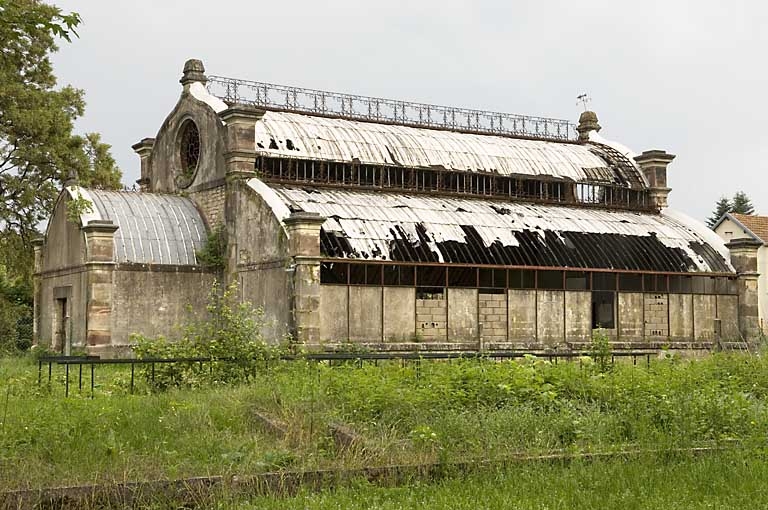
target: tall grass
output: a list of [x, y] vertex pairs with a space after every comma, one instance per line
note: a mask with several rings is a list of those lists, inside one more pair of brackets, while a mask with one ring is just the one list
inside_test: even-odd
[[724, 453], [719, 455], [698, 457], [682, 456], [663, 457], [651, 456], [631, 461], [622, 460], [558, 463], [532, 463], [511, 466], [503, 470], [449, 478], [435, 484], [416, 484], [404, 487], [390, 488], [375, 487], [362, 482], [355, 486], [313, 494], [305, 492], [290, 498], [239, 498], [221, 494], [216, 501], [218, 508], [233, 508], [274, 510], [291, 508], [318, 509], [334, 508], [376, 510], [419, 508], [440, 510], [479, 509], [571, 510], [584, 509], [708, 509], [751, 510], [768, 507], [768, 493], [764, 486], [768, 471], [768, 461], [761, 455]]
[[[588, 360], [556, 365], [532, 358], [513, 362], [479, 361], [364, 364], [361, 369], [355, 363], [271, 362], [248, 375], [248, 383], [225, 385], [198, 378], [194, 386], [155, 391], [138, 377], [135, 396], [128, 393], [129, 368], [98, 368], [95, 398], [72, 389], [70, 398], [65, 398], [59, 369], [50, 383], [37, 384], [37, 366], [30, 358], [0, 360], [0, 489], [111, 481], [254, 473], [278, 469], [310, 469], [406, 463], [504, 459], [513, 453], [528, 452], [620, 450], [628, 447], [654, 449], [716, 443], [736, 439], [746, 444], [762, 444], [768, 431], [768, 361], [761, 356], [717, 355], [694, 361], [657, 360], [649, 368], [618, 365], [607, 371]], [[355, 448], [338, 448], [328, 430], [332, 423], [345, 423], [363, 436]], [[287, 435], [283, 439], [263, 430], [253, 412], [265, 413], [287, 424]]]

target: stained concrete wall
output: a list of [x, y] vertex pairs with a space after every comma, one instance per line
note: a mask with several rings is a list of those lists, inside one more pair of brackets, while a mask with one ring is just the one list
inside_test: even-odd
[[320, 290], [320, 342], [341, 343], [348, 341], [348, 287], [339, 285], [321, 285]]
[[236, 269], [228, 277], [240, 282], [243, 299], [263, 309], [266, 323], [264, 330], [266, 340], [273, 343], [281, 341], [290, 333], [292, 328], [291, 305], [293, 288], [292, 281], [294, 274], [291, 270], [288, 254], [288, 238], [282, 223], [276, 218], [272, 210], [257, 193], [253, 192], [243, 181], [233, 184], [234, 192], [227, 197], [228, 267]]
[[538, 343], [544, 346], [553, 346], [563, 344], [565, 340], [564, 333], [564, 291], [540, 290], [537, 293], [537, 335]]
[[88, 279], [85, 269], [86, 246], [85, 235], [78, 224], [67, 220], [67, 205], [69, 201], [67, 194], [63, 192], [55, 206], [47, 228], [45, 243], [41, 252], [40, 274], [37, 276], [39, 287], [37, 296], [39, 301], [36, 306], [36, 322], [37, 341], [39, 345], [60, 349], [59, 345], [53, 346], [54, 334], [58, 317], [53, 289], [71, 287], [71, 298], [67, 300], [70, 315], [69, 324], [69, 332], [70, 342], [73, 347], [84, 347], [86, 338], [86, 313], [88, 298]]
[[705, 341], [710, 342], [715, 340], [715, 330], [714, 319], [717, 318], [716, 296], [712, 295], [693, 295], [694, 339], [698, 341]]
[[416, 299], [416, 335], [425, 341], [431, 341], [444, 342], [446, 339], [446, 300], [443, 295], [438, 295], [431, 298], [423, 299]]
[[190, 320], [189, 307], [204, 319], [206, 306], [215, 278], [213, 274], [196, 271], [173, 271], [171, 267], [160, 266], [160, 270], [121, 270], [118, 265], [113, 274], [114, 287], [112, 293], [111, 334], [111, 348], [119, 348], [130, 343], [130, 334], [137, 333], [152, 337], [160, 335], [172, 337], [179, 326]]
[[349, 286], [349, 330], [350, 340], [354, 342], [382, 342], [382, 287]]
[[670, 341], [690, 341], [693, 337], [693, 296], [688, 294], [669, 294], [668, 301], [669, 305], [670, 329]]
[[415, 314], [415, 298], [416, 292], [414, 288], [400, 287], [384, 287], [383, 292], [384, 316], [384, 340], [387, 342], [409, 342], [414, 340], [416, 319]]
[[38, 311], [37, 319], [37, 341], [38, 345], [61, 351], [62, 346], [53, 344], [56, 325], [58, 318], [54, 293], [56, 288], [71, 287], [72, 291], [71, 298], [67, 300], [70, 308], [69, 335], [72, 347], [83, 348], [86, 344], [86, 317], [88, 276], [83, 267], [46, 274], [39, 279], [39, 302], [36, 306]]
[[479, 314], [479, 323], [480, 335], [483, 342], [504, 342], [507, 338], [507, 316], [508, 310], [506, 293], [498, 294], [484, 293], [481, 291], [478, 296]]
[[721, 321], [721, 338], [725, 341], [740, 341], [740, 335], [738, 325], [738, 296], [732, 295], [717, 295], [717, 314]]
[[532, 345], [536, 343], [537, 335], [537, 308], [536, 304], [537, 298], [535, 290], [508, 290], [508, 305], [509, 341], [526, 345]]
[[[590, 342], [592, 333], [591, 300], [591, 292], [577, 291], [564, 291], [565, 307], [565, 333], [567, 342]], [[545, 320], [545, 317], [540, 317], [539, 320]]]
[[262, 333], [266, 341], [270, 343], [277, 343], [286, 338], [290, 331], [289, 326], [291, 321], [290, 312], [290, 273], [286, 271], [282, 264], [252, 268], [241, 268], [237, 275], [241, 298], [244, 302], [248, 302], [255, 308], [262, 309], [264, 322]]
[[[150, 191], [167, 192], [175, 192], [187, 189], [194, 189], [212, 181], [224, 179], [225, 173], [224, 153], [226, 148], [225, 137], [225, 129], [218, 115], [209, 105], [196, 99], [190, 93], [183, 93], [175, 107], [165, 120], [156, 135], [149, 162], [150, 174]], [[182, 174], [180, 152], [180, 128], [188, 118], [196, 123], [200, 136], [199, 162], [192, 178], [185, 178]]]
[[635, 293], [619, 292], [617, 298], [617, 306], [616, 315], [618, 340], [622, 342], [639, 342], [643, 340], [643, 315], [644, 297], [642, 293]]
[[471, 342], [478, 340], [478, 293], [477, 289], [448, 288], [448, 342], [454, 342], [456, 341]]

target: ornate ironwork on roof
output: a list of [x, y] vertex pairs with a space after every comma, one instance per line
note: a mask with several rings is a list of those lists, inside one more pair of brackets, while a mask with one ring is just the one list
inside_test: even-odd
[[560, 141], [576, 141], [575, 125], [567, 120], [436, 105], [332, 92], [216, 76], [209, 76], [207, 86], [210, 93], [230, 105], [247, 105], [260, 107], [269, 110], [290, 112], [368, 122], [373, 122], [474, 133]]

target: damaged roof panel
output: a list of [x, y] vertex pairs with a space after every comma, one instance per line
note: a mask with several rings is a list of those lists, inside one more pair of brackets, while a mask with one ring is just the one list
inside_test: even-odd
[[578, 144], [476, 134], [320, 117], [284, 112], [266, 111], [255, 127], [256, 151], [266, 156], [300, 158], [321, 161], [358, 162], [362, 164], [416, 168], [442, 167], [447, 170], [487, 172], [503, 175], [520, 175], [543, 176], [582, 182], [599, 180], [626, 183], [642, 187], [645, 181], [634, 162], [620, 155], [621, 162], [611, 162], [600, 155], [605, 153], [600, 144]]
[[569, 267], [674, 272], [734, 272], [723, 256], [721, 246], [711, 246], [714, 240], [699, 232], [698, 227], [675, 214], [655, 214], [447, 197], [272, 185], [272, 189], [292, 209], [318, 213], [327, 219], [321, 232], [323, 256], [398, 261]]

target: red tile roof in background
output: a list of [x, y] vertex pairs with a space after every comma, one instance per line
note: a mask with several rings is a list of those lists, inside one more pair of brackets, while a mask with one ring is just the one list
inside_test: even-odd
[[754, 234], [761, 239], [764, 243], [768, 243], [768, 216], [747, 215], [743, 214], [731, 213], [731, 215], [750, 230]]

